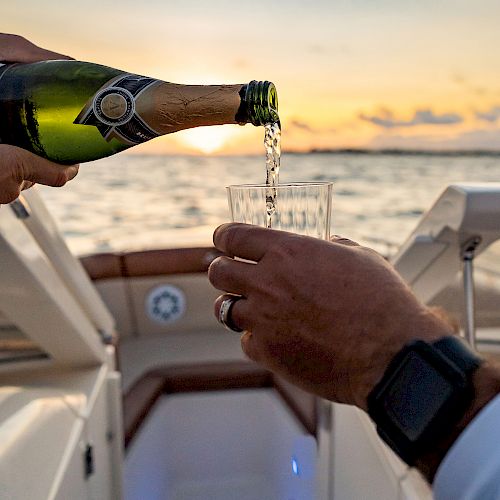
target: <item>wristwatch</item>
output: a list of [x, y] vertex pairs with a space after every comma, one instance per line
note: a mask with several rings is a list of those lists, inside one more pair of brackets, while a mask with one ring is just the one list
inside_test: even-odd
[[446, 336], [430, 344], [420, 340], [414, 341], [406, 345], [392, 360], [381, 379], [368, 396], [368, 413], [376, 424], [378, 433], [387, 444], [409, 465], [414, 465], [418, 458], [433, 450], [436, 443], [451, 433], [455, 425], [461, 420], [472, 401], [474, 396], [472, 381], [473, 374], [483, 361], [458, 337]]

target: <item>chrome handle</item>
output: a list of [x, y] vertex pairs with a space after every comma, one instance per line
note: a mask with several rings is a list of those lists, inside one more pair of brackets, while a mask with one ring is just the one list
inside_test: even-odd
[[461, 258], [463, 262], [463, 275], [464, 291], [465, 313], [465, 339], [474, 350], [476, 347], [475, 311], [475, 292], [473, 274], [473, 260], [475, 255], [475, 251], [481, 240], [480, 236], [475, 236], [467, 241], [461, 250]]

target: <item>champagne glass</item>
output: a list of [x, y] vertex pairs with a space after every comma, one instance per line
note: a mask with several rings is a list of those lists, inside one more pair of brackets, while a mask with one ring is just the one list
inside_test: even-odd
[[330, 239], [333, 182], [298, 182], [280, 184], [274, 187], [264, 184], [247, 184], [227, 186], [228, 200], [232, 221], [268, 227], [323, 239]]

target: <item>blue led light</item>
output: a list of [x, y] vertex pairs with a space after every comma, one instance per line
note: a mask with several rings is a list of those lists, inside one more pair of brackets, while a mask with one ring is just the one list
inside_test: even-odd
[[291, 462], [293, 474], [297, 476], [299, 475], [299, 469], [297, 459], [296, 461], [295, 457], [292, 457]]

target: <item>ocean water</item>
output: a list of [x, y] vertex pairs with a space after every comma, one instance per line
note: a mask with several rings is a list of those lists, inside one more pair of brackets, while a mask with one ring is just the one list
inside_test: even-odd
[[[216, 157], [204, 156], [144, 156], [122, 154], [81, 166], [78, 177], [62, 189], [38, 187], [73, 252], [79, 255], [101, 252], [204, 245], [210, 245], [213, 229], [229, 219], [225, 188], [227, 184], [264, 182], [266, 173], [265, 156]], [[454, 182], [479, 182], [500, 181], [500, 157], [489, 156], [386, 155], [378, 154], [283, 154], [279, 181], [284, 182], [330, 180], [334, 182], [332, 234], [340, 234], [368, 245], [387, 255], [391, 254], [408, 236], [420, 218], [446, 186]]]

